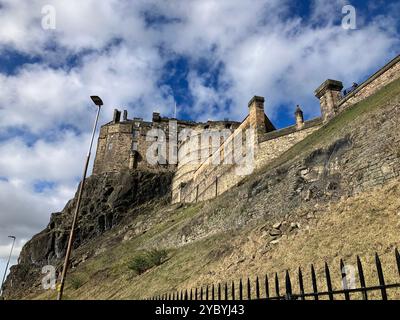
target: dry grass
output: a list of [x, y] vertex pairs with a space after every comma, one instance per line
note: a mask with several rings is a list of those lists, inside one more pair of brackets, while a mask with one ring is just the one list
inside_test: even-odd
[[[378, 281], [374, 261], [375, 252], [379, 253], [382, 261], [386, 282], [400, 282], [400, 277], [395, 263], [394, 252], [395, 247], [400, 247], [400, 240], [398, 236], [400, 228], [400, 187], [398, 181], [383, 188], [359, 195], [322, 208], [317, 217], [309, 222], [309, 226], [302, 226], [298, 232], [281, 241], [265, 253], [261, 252], [265, 244], [258, 227], [246, 235], [238, 236], [231, 244], [236, 248], [233, 254], [218, 262], [209, 265], [207, 271], [214, 271], [211, 277], [209, 273], [204, 272], [198, 277], [186, 283], [188, 287], [220, 281], [222, 282], [240, 279], [252, 275], [253, 281], [257, 274], [262, 279], [266, 273], [272, 281], [276, 271], [281, 279], [281, 287], [284, 287], [283, 279], [285, 271], [289, 270], [290, 274], [296, 278], [298, 267], [302, 267], [306, 291], [311, 291], [310, 265], [314, 263], [319, 281], [319, 288], [327, 289], [324, 276], [324, 263], [327, 262], [331, 268], [331, 273], [334, 289], [340, 289], [341, 284], [340, 265], [340, 259], [344, 258], [345, 264], [356, 267], [356, 255], [358, 254], [363, 262], [367, 285], [377, 285]], [[400, 291], [392, 291], [392, 297], [400, 298]]]
[[[266, 273], [270, 280], [270, 292], [273, 292], [274, 277], [277, 272], [280, 279], [280, 286], [284, 289], [284, 276], [286, 269], [292, 274], [294, 291], [298, 290], [296, 278], [299, 265], [303, 271], [305, 290], [311, 292], [310, 264], [314, 264], [317, 274], [319, 289], [325, 290], [324, 263], [328, 263], [331, 269], [331, 275], [334, 289], [341, 289], [340, 259], [344, 258], [345, 264], [355, 266], [357, 253], [363, 262], [367, 285], [378, 285], [374, 259], [375, 252], [380, 253], [386, 283], [400, 282], [400, 278], [394, 259], [394, 247], [400, 247], [398, 234], [400, 229], [400, 183], [396, 181], [382, 188], [346, 199], [337, 203], [321, 207], [316, 217], [309, 221], [308, 225], [302, 225], [300, 229], [266, 250], [266, 240], [262, 237], [260, 229], [263, 224], [244, 230], [236, 234], [228, 233], [215, 236], [169, 251], [169, 260], [139, 276], [134, 275], [125, 265], [122, 269], [117, 257], [112, 249], [104, 255], [112, 255], [108, 261], [91, 261], [78, 268], [75, 275], [91, 274], [90, 279], [76, 289], [68, 285], [66, 291], [70, 299], [133, 299], [144, 298], [177, 290], [197, 287], [208, 284], [230, 282], [234, 279], [237, 285], [239, 278], [247, 279], [250, 274], [253, 284], [257, 274], [263, 280]], [[400, 290], [391, 290], [388, 298], [400, 298]], [[36, 297], [42, 299], [54, 298], [56, 294], [48, 292]], [[380, 291], [369, 294], [369, 298], [380, 298]], [[351, 299], [360, 298], [360, 294], [352, 294]], [[261, 284], [261, 295], [265, 294], [264, 286]], [[126, 257], [121, 255], [120, 260], [125, 261]], [[358, 285], [358, 276], [356, 272], [356, 285]], [[144, 241], [151, 241], [150, 236]], [[131, 242], [130, 247], [136, 246]]]

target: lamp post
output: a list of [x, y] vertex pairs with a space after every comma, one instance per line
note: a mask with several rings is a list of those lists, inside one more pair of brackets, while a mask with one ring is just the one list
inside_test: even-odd
[[79, 211], [87, 173], [89, 163], [91, 154], [92, 147], [97, 126], [99, 116], [101, 107], [104, 104], [100, 97], [96, 96], [91, 96], [93, 103], [98, 107], [96, 117], [94, 123], [90, 144], [83, 173], [83, 177], [79, 189], [78, 196], [72, 223], [66, 252], [63, 269], [62, 271], [61, 280], [57, 297], [57, 300], [61, 300], [62, 298], [66, 276], [70, 258], [75, 231], [75, 228]]
[[12, 254], [12, 253], [14, 246], [16, 238], [15, 236], [7, 236], [12, 239], [14, 239], [13, 240], [10, 252], [6, 266], [4, 273], [4, 275], [1, 283], [0, 292], [1, 292], [0, 296], [4, 295], [3, 294], [3, 287], [5, 280], [9, 264]]

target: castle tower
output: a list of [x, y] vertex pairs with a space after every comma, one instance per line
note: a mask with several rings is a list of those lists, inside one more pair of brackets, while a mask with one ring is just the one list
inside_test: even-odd
[[300, 107], [301, 106], [297, 105], [295, 113], [296, 123], [296, 127], [297, 129], [301, 129], [304, 125], [304, 119], [303, 112]]
[[322, 117], [324, 122], [326, 122], [334, 116], [337, 112], [336, 108], [337, 108], [338, 103], [342, 97], [341, 92], [343, 85], [341, 81], [334, 80], [328, 79], [319, 86], [315, 91], [315, 96], [320, 100], [320, 104]]

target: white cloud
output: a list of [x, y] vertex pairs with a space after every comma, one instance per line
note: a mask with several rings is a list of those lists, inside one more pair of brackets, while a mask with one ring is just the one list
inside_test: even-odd
[[[20, 138], [9, 140], [0, 144], [0, 152], [2, 156], [0, 160], [0, 177], [8, 177], [0, 180], [0, 202], [1, 206], [0, 215], [0, 246], [9, 242], [7, 236], [12, 235], [17, 236], [19, 246], [23, 244], [27, 239], [45, 227], [49, 220], [50, 213], [61, 210], [74, 193], [77, 185], [76, 177], [81, 173], [89, 135], [85, 134], [81, 136], [77, 136], [69, 132], [65, 132], [57, 139], [51, 142], [40, 140], [31, 146], [27, 146]], [[35, 192], [35, 185], [47, 182], [55, 183], [54, 187]], [[0, 257], [5, 258], [3, 248], [0, 252]]]

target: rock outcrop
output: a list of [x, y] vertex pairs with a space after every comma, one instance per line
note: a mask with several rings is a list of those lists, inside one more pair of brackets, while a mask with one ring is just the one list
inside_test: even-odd
[[[135, 215], [140, 214], [137, 209], [151, 202], [162, 201], [170, 202], [172, 172], [128, 171], [123, 173], [112, 173], [92, 176], [87, 179], [74, 241], [73, 248], [76, 249], [89, 241], [94, 239], [119, 224], [126, 219], [133, 219]], [[56, 266], [60, 269], [66, 249], [71, 224], [76, 202], [77, 194], [70, 200], [62, 211], [53, 213], [46, 228], [25, 244], [19, 256], [18, 265], [13, 266], [5, 284], [5, 295], [12, 290], [12, 297], [18, 297], [18, 294], [35, 287], [42, 267], [46, 265]], [[76, 266], [77, 262], [73, 259], [71, 264]]]

